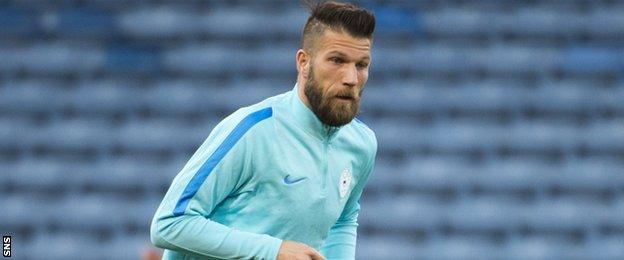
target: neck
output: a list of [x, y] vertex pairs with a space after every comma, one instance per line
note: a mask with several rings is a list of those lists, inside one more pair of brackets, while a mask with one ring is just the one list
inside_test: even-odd
[[299, 86], [298, 89], [298, 95], [305, 106], [307, 106], [310, 110], [311, 108], [311, 107], [308, 99], [304, 92], [305, 90], [305, 82], [306, 82], [303, 78], [299, 77], [298, 76], [297, 85]]
[[306, 99], [305, 100], [305, 95], [302, 90], [302, 86], [299, 85], [301, 81], [298, 81], [297, 86], [297, 94], [293, 93], [291, 100], [291, 104], [290, 109], [294, 115], [293, 120], [299, 123], [304, 130], [317, 137], [322, 140], [326, 140], [334, 135], [341, 127], [331, 127], [323, 124], [318, 118], [312, 111], [309, 107], [309, 105], [304, 103]]

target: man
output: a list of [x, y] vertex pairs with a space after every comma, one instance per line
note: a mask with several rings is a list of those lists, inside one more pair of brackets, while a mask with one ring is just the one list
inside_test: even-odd
[[360, 208], [358, 200], [373, 168], [377, 145], [374, 133], [354, 116], [358, 113], [362, 90], [367, 80], [375, 20], [372, 13], [350, 4], [326, 2], [311, 7], [311, 15], [305, 25], [302, 40], [302, 49], [297, 50], [296, 59], [298, 73], [297, 82], [293, 90], [238, 110], [218, 124], [174, 180], [157, 211], [151, 224], [151, 240], [155, 245], [166, 249], [162, 258], [170, 259], [353, 259], [355, 253], [357, 218]]

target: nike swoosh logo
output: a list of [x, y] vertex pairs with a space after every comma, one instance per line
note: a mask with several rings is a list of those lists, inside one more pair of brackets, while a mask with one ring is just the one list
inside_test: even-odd
[[293, 184], [301, 181], [307, 178], [308, 177], [304, 177], [294, 180], [292, 180], [288, 177], [291, 175], [286, 175], [284, 178], [284, 183], [289, 184]]

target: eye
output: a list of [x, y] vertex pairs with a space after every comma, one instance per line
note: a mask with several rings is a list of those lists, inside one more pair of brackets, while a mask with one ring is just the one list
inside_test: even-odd
[[329, 59], [331, 60], [330, 61], [336, 64], [340, 64], [344, 63], [344, 60], [341, 58], [337, 57], [333, 57]]
[[368, 63], [362, 62], [360, 64], [359, 62], [356, 66], [360, 69], [364, 69], [368, 67]]

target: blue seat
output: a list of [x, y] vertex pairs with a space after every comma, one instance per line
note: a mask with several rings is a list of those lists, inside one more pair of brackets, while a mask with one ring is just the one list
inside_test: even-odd
[[5, 180], [17, 187], [23, 187], [24, 189], [41, 190], [61, 190], [69, 188], [73, 180], [65, 180], [65, 177], [69, 174], [70, 169], [67, 164], [59, 160], [47, 159], [27, 159], [5, 165], [8, 167], [7, 171], [4, 175]]
[[616, 160], [612, 160], [599, 158], [593, 158], [591, 157], [583, 160], [576, 160], [567, 164], [564, 168], [557, 171], [555, 183], [564, 187], [576, 189], [608, 190], [606, 189], [616, 190], [624, 185], [624, 164]]
[[[170, 50], [165, 53], [164, 60], [164, 65], [168, 70], [189, 73], [210, 73], [214, 74], [227, 73], [260, 73], [264, 74], [285, 73], [296, 73], [294, 60], [297, 47], [289, 45], [278, 45], [262, 46], [254, 49], [234, 46], [225, 47], [222, 45], [207, 45], [203, 46], [188, 46]], [[228, 66], [223, 66], [223, 64], [228, 64]]]
[[148, 89], [142, 90], [142, 94], [143, 98], [139, 101], [142, 106], [158, 114], [171, 115], [177, 115], [197, 112], [208, 113], [213, 110], [222, 108], [219, 93], [221, 92], [219, 86], [212, 82], [202, 82], [178, 80], [179, 81], [167, 81], [161, 82], [152, 88]]
[[568, 199], [559, 199], [555, 200], [542, 200], [526, 210], [520, 212], [522, 222], [538, 230], [553, 231], [567, 231], [582, 228], [580, 229], [595, 228], [600, 224], [598, 215], [606, 210], [605, 206], [600, 205], [592, 200]]
[[109, 148], [112, 144], [113, 132], [113, 128], [109, 122], [97, 119], [96, 120], [88, 119], [86, 120], [76, 119], [64, 121], [58, 121], [47, 126], [34, 133], [31, 139], [24, 142], [30, 146], [40, 145], [42, 146], [57, 149], [80, 150], [92, 150], [95, 152], [100, 152], [104, 149]]
[[563, 122], [562, 123], [554, 121], [536, 120], [536, 121], [513, 124], [504, 136], [505, 138], [500, 139], [500, 144], [511, 147], [515, 149], [526, 150], [548, 150], [557, 149], [561, 151], [565, 151], [578, 145], [578, 140], [579, 130], [576, 126]]
[[618, 49], [609, 48], [591, 47], [579, 46], [567, 49], [565, 53], [565, 62], [563, 68], [566, 71], [572, 73], [584, 74], [605, 73], [617, 73], [621, 72], [624, 65], [621, 53]]
[[440, 103], [446, 108], [458, 108], [465, 111], [495, 111], [502, 110], [513, 111], [522, 107], [526, 100], [529, 92], [523, 85], [505, 80], [488, 80], [484, 81], [468, 81], [456, 87], [449, 88], [447, 91], [440, 91]]
[[365, 191], [371, 191], [379, 196], [389, 199], [393, 197], [394, 193], [392, 191], [398, 186], [403, 183], [404, 176], [402, 175], [408, 174], [412, 174], [405, 170], [405, 165], [402, 164], [398, 165], [396, 163], [392, 163], [385, 160], [377, 160], [375, 164], [373, 172], [365, 188]]
[[[78, 258], [82, 259], [93, 258], [97, 258], [101, 256], [110, 256], [112, 253], [111, 248], [103, 248], [102, 245], [97, 236], [91, 235], [87, 233], [71, 232], [65, 232], [61, 233], [49, 234], [43, 233], [35, 238], [36, 239], [29, 250], [24, 250], [23, 255], [26, 255], [29, 259], [39, 258], [43, 256], [50, 259], [73, 259]], [[55, 246], [50, 246], [50, 241], [54, 241]], [[23, 250], [13, 250], [18, 252]]]
[[24, 140], [32, 136], [33, 132], [37, 129], [36, 125], [31, 122], [22, 118], [6, 118], [0, 117], [0, 148], [3, 147], [9, 148], [12, 147], [19, 147], [24, 145]]
[[477, 172], [472, 180], [474, 184], [490, 190], [521, 190], [532, 189], [536, 191], [542, 191], [546, 187], [550, 187], [564, 170], [560, 167], [552, 166], [539, 160], [521, 159], [508, 159], [506, 160], [500, 160], [491, 162], [481, 169], [476, 169], [475, 172]]
[[279, 13], [273, 15], [275, 21], [270, 28], [265, 28], [265, 30], [272, 30], [276, 34], [287, 36], [296, 36], [300, 35], [302, 28], [305, 23], [307, 18], [305, 10], [303, 10], [297, 6], [293, 6], [295, 7], [285, 8], [282, 12], [280, 9]]
[[26, 36], [33, 35], [41, 31], [40, 25], [37, 18], [39, 14], [39, 11], [31, 9], [26, 8], [12, 7], [2, 7], [0, 10], [0, 28], [4, 29], [0, 31], [0, 35], [5, 36]]
[[465, 36], [486, 32], [490, 25], [491, 27], [491, 22], [487, 20], [488, 15], [481, 15], [478, 11], [456, 8], [441, 8], [436, 10], [424, 11], [420, 13], [420, 18], [422, 22], [423, 31], [429, 33], [443, 35], [461, 35]]
[[442, 121], [427, 129], [427, 136], [426, 140], [434, 147], [443, 151], [465, 151], [475, 149], [486, 149], [494, 147], [499, 144], [504, 135], [504, 128], [491, 123], [482, 123], [466, 120], [462, 121]]
[[600, 90], [597, 90], [594, 86], [582, 83], [570, 81], [565, 81], [561, 82], [547, 82], [532, 92], [528, 104], [539, 109], [550, 111], [578, 111], [590, 109], [597, 107], [597, 102], [601, 99], [599, 98]]
[[203, 131], [199, 133], [195, 132], [188, 132], [188, 126], [181, 123], [180, 121], [168, 119], [163, 119], [159, 120], [139, 121], [132, 121], [119, 127], [114, 134], [113, 144], [124, 148], [136, 151], [163, 151], [167, 150], [174, 151], [184, 150], [190, 147], [195, 147], [204, 140], [206, 136]]
[[[407, 61], [406, 64], [413, 72], [426, 73], [447, 73], [451, 72], [456, 73], [462, 73], [466, 72], [470, 69], [467, 65], [468, 57], [463, 49], [454, 46], [438, 45], [425, 45], [427, 46], [416, 47], [412, 49], [408, 49], [401, 54], [400, 55], [405, 59], [412, 59]], [[425, 60], [428, 62], [412, 62], [415, 60]]]
[[148, 38], [192, 37], [201, 34], [203, 30], [201, 21], [202, 17], [202, 13], [192, 8], [183, 8], [170, 6], [163, 7], [146, 6], [141, 8], [121, 12], [118, 17], [118, 25], [119, 31], [123, 34], [131, 37]]
[[362, 226], [367, 226], [390, 232], [396, 232], [410, 230], [414, 230], [418, 228], [427, 229], [431, 229], [439, 225], [444, 222], [448, 207], [438, 201], [427, 198], [423, 198], [412, 196], [406, 196], [396, 197], [392, 198], [386, 198], [380, 197], [375, 199], [371, 198], [366, 200], [361, 201], [362, 212], [359, 218]]
[[129, 218], [133, 213], [128, 206], [127, 200], [122, 197], [95, 195], [85, 195], [73, 194], [56, 203], [57, 205], [56, 213], [48, 219], [64, 230], [91, 230], [104, 228], [113, 231], [123, 228], [125, 224], [130, 223]]
[[[271, 23], [282, 23], [291, 22], [278, 19], [274, 19], [275, 17], [268, 13], [264, 12], [258, 12], [252, 8], [246, 7], [230, 8], [222, 8], [217, 12], [208, 13], [202, 20], [202, 25], [208, 33], [223, 37], [261, 37], [267, 34], [274, 35], [275, 32]], [[300, 24], [302, 27], [303, 23]]]
[[116, 32], [116, 22], [114, 19], [113, 13], [110, 11], [89, 6], [80, 8], [62, 9], [58, 12], [58, 21], [56, 29], [55, 27], [57, 33], [63, 34], [84, 36], [99, 37], [103, 35], [109, 35]]
[[15, 54], [20, 58], [14, 62], [15, 69], [20, 69], [28, 72], [49, 74], [60, 73], [85, 73], [94, 72], [103, 68], [106, 59], [104, 51], [97, 46], [85, 45], [79, 45], [69, 42], [46, 43], [48, 42], [15, 50]]
[[154, 73], [159, 72], [164, 69], [163, 66], [163, 58], [160, 48], [150, 44], [113, 44], [108, 47], [105, 56], [105, 64], [102, 64], [105, 69], [112, 72], [123, 73], [131, 72], [138, 73]]
[[52, 111], [58, 110], [63, 107], [64, 97], [63, 89], [60, 83], [52, 81], [32, 80], [25, 80], [21, 81], [8, 81], [2, 91], [2, 95], [0, 95], [0, 108], [4, 111], [12, 113], [24, 113], [31, 115], [37, 113], [48, 113]]
[[503, 251], [506, 259], [559, 259], [563, 256], [565, 252], [562, 248], [561, 241], [540, 237], [533, 236], [526, 238], [513, 240], [508, 243]]
[[[617, 87], [616, 90], [613, 91], [613, 96], [618, 100], [622, 100], [623, 97], [624, 99], [624, 83], [620, 83]], [[624, 110], [624, 104], [621, 103], [623, 102], [617, 102], [613, 105], [619, 109], [622, 110]]]
[[369, 259], [373, 260], [378, 259], [413, 259], [420, 254], [417, 247], [406, 239], [390, 235], [377, 235], [373, 236], [359, 236], [356, 249], [356, 259]]
[[501, 257], [505, 258], [501, 252], [502, 250], [494, 244], [483, 239], [467, 237], [450, 237], [434, 240], [421, 250], [424, 251], [424, 258], [429, 259], [500, 259]]
[[601, 105], [615, 110], [624, 111], [624, 106], [623, 102], [619, 102], [624, 98], [624, 83], [615, 84], [614, 88], [604, 89], [601, 90], [598, 98]]
[[[455, 72], [461, 72], [466, 70], [465, 62], [466, 57], [460, 48], [444, 46], [430, 45], [425, 45], [412, 48], [401, 49], [397, 48], [383, 48], [375, 49], [372, 54], [374, 62], [371, 67], [372, 76], [378, 72], [382, 74], [391, 73], [398, 71], [404, 71], [422, 73], [446, 73], [450, 71]], [[428, 62], [414, 62], [414, 60], [425, 60]]]
[[614, 5], [605, 7], [597, 6], [593, 11], [588, 14], [588, 18], [586, 24], [586, 28], [592, 35], [601, 36], [609, 36], [620, 35], [624, 34], [624, 21], [620, 15], [624, 10], [624, 8], [620, 5]]
[[[161, 185], [171, 181], [168, 176], [176, 173], [172, 172], [165, 172], [166, 168], [160, 162], [159, 164], [152, 162], [134, 159], [120, 158], [118, 159], [109, 159], [89, 165], [81, 174], [84, 179], [84, 185], [102, 188], [108, 190], [126, 190], [136, 188], [143, 188], [148, 190], [153, 189], [158, 189]], [[170, 180], [165, 182], [165, 178]]]
[[374, 126], [376, 130], [380, 150], [395, 150], [408, 151], [413, 149], [420, 144], [427, 141], [427, 140], [418, 137], [423, 136], [418, 125], [404, 120], [400, 121], [396, 120], [386, 120], [374, 122]]
[[[239, 108], [251, 105], [259, 102], [271, 96], [283, 93], [291, 90], [294, 86], [294, 84], [273, 86], [270, 81], [254, 81], [250, 82], [247, 81], [233, 84], [227, 88], [220, 89], [219, 93], [219, 102], [226, 107], [228, 111], [234, 111]], [[235, 99], [229, 98], [233, 93], [246, 93]]]
[[450, 207], [448, 213], [450, 224], [455, 228], [462, 230], [510, 230], [519, 225], [522, 219], [519, 216], [527, 207], [523, 205], [519, 205], [518, 201], [510, 199], [498, 198], [481, 198], [477, 199], [463, 199], [457, 204]]
[[387, 48], [377, 48], [372, 54], [372, 60], [375, 62], [371, 64], [371, 75], [388, 73], [402, 69], [410, 69], [412, 65], [412, 59], [411, 55], [407, 55], [404, 51], [400, 51], [395, 49]]
[[272, 44], [256, 49], [251, 49], [247, 52], [245, 52], [246, 57], [242, 60], [240, 60], [240, 66], [243, 70], [255, 73], [268, 74], [281, 74], [294, 75], [297, 73], [295, 63], [295, 57], [298, 46], [290, 44]]
[[622, 238], [617, 236], [606, 236], [608, 237], [595, 238], [591, 240], [583, 247], [583, 251], [578, 254], [577, 258], [613, 259], [619, 259], [624, 258], [624, 248], [622, 245]]
[[574, 13], [571, 13], [563, 8], [552, 7], [548, 8], [538, 6], [536, 7], [519, 7], [505, 24], [507, 29], [518, 34], [525, 35], [536, 35], [540, 36], [559, 35], [569, 35], [577, 33], [582, 29], [583, 24]]
[[[139, 228], [139, 232], [136, 233], [136, 235], [143, 236], [145, 233], [142, 232], [149, 230], [152, 219], [159, 205], [162, 200], [162, 195], [157, 197], [139, 197], [135, 199], [129, 200], [122, 200], [120, 199], [117, 203], [127, 209], [127, 208], [136, 209], [136, 210], [129, 211], [118, 209], [114, 209], [110, 211], [119, 214], [123, 218], [126, 225], [133, 225]], [[148, 237], [144, 237], [144, 239], [149, 239]]]
[[[373, 80], [367, 84], [363, 93], [362, 106], [362, 111], [365, 112], [369, 110], [393, 113], [413, 113], [431, 110], [440, 107], [438, 98], [442, 93], [441, 87], [443, 83], [438, 81], [402, 81], [398, 80], [386, 82], [378, 82]], [[393, 100], [392, 105], [388, 105], [388, 93], [392, 93]]]
[[[26, 191], [17, 195], [8, 195], [3, 197], [3, 207], [2, 216], [3, 220], [2, 227], [13, 226], [30, 226], [34, 228], [44, 227], [47, 223], [46, 223], [49, 211], [48, 203], [46, 201], [34, 196]], [[29, 214], [33, 208], [37, 208], [38, 214]], [[7, 170], [11, 170], [11, 168], [7, 168]], [[24, 235], [22, 234], [14, 234], [17, 235]]]
[[607, 206], [597, 208], [603, 211], [598, 213], [601, 223], [609, 225], [613, 227], [619, 227], [624, 226], [624, 197], [619, 195], [619, 198], [615, 199], [612, 203]]
[[372, 6], [372, 10], [375, 14], [376, 18], [376, 32], [382, 35], [392, 34], [407, 35], [418, 35], [422, 31], [421, 22], [419, 19], [419, 13], [416, 12], [407, 8], [396, 8], [384, 6]]
[[479, 68], [488, 72], [499, 74], [506, 74], [511, 75], [521, 73], [551, 71], [557, 67], [561, 62], [562, 58], [556, 49], [548, 48], [505, 46], [499, 46], [486, 49], [479, 49], [466, 53], [466, 65], [471, 68]]
[[412, 189], [444, 189], [448, 188], [459, 189], [466, 187], [475, 174], [475, 167], [466, 161], [442, 158], [425, 158], [411, 157], [408, 164], [405, 168], [401, 169], [399, 173], [395, 173], [396, 177], [400, 179], [400, 183], [406, 185]]
[[122, 259], [141, 259], [143, 252], [148, 248], [153, 248], [153, 246], [149, 240], [149, 236], [146, 236], [141, 233], [132, 236], [126, 235], [121, 235], [111, 242], [102, 246], [106, 251], [111, 252], [116, 251], [115, 258]]
[[610, 121], [596, 122], [590, 125], [587, 130], [582, 133], [580, 138], [583, 144], [589, 147], [599, 150], [615, 150], [624, 148], [624, 136], [623, 132], [624, 126], [624, 120], [620, 119]]
[[[164, 51], [163, 56], [163, 65], [166, 70], [175, 72], [192, 73], [204, 73], [219, 74], [234, 71], [240, 67], [239, 61], [246, 60], [247, 56], [243, 54], [244, 50], [237, 51], [236, 49], [222, 45], [212, 44], [207, 45], [193, 45], [176, 47]], [[228, 66], [223, 66], [223, 64], [228, 64]]]
[[117, 113], [124, 114], [128, 114], [137, 110], [140, 103], [138, 100], [144, 99], [138, 89], [138, 84], [132, 81], [116, 80], [106, 80], [102, 81], [86, 81], [79, 84], [78, 88], [69, 92], [65, 98], [67, 102], [78, 113], [82, 113], [90, 115], [109, 115]]

